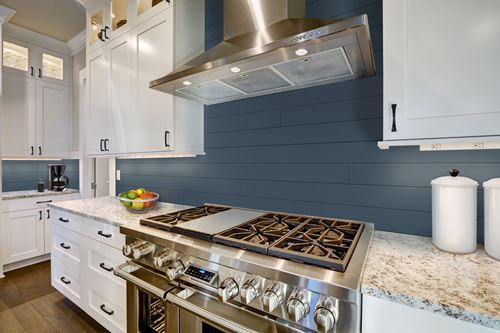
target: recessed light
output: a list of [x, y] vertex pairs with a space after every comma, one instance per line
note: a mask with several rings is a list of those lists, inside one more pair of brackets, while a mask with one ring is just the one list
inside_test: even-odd
[[301, 48], [301, 49], [296, 50], [295, 53], [298, 56], [303, 56], [309, 53], [308, 52], [306, 49]]
[[191, 82], [186, 80], [187, 81], [183, 81], [182, 84], [186, 86], [189, 86], [193, 84]]
[[229, 70], [234, 73], [238, 73], [242, 70], [238, 67], [233, 67]]

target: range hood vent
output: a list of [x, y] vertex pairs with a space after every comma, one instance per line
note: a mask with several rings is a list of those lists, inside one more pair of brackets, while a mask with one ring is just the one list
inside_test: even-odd
[[224, 41], [165, 76], [151, 82], [149, 87], [174, 95], [194, 100], [207, 105], [332, 83], [376, 75], [367, 14], [340, 20], [305, 19], [305, 0], [224, 0]]

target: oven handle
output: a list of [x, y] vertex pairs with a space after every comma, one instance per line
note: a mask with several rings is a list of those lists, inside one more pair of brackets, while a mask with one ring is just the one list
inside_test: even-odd
[[[139, 266], [135, 264], [128, 262], [119, 266], [114, 269], [114, 274], [120, 277], [159, 299], [165, 302], [167, 298], [167, 292], [175, 287], [171, 286], [165, 290], [164, 286], [168, 285], [168, 280], [159, 275], [154, 273]], [[141, 276], [140, 278], [135, 275]]]
[[[189, 301], [189, 297], [188, 300], [178, 296], [174, 293], [167, 293], [167, 301], [199, 317], [215, 324], [219, 326], [232, 332], [239, 333], [260, 333], [260, 331], [256, 331], [238, 323], [227, 319], [220, 316], [214, 313], [209, 311], [210, 305], [206, 306], [206, 309], [199, 306]], [[218, 301], [213, 301], [208, 297], [205, 296], [209, 303], [212, 302], [216, 302]]]

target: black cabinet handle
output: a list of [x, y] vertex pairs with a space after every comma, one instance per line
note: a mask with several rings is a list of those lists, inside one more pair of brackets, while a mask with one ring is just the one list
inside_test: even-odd
[[98, 34], [99, 41], [100, 40], [104, 42], [105, 40], [103, 37], [104, 33], [104, 29], [103, 30], [102, 28]]
[[106, 267], [105, 263], [100, 263], [100, 265], [99, 265], [102, 269], [106, 271], [111, 272], [113, 271], [113, 268], [111, 267]]
[[66, 279], [67, 278], [63, 276], [63, 277], [60, 278], [60, 279], [63, 283], [68, 285], [71, 284], [71, 281]]
[[35, 155], [34, 154], [34, 146], [31, 146], [31, 156]]
[[46, 200], [44, 201], [37, 201], [36, 204], [49, 203], [53, 202], [51, 201], [53, 200]]
[[98, 231], [98, 235], [99, 235], [106, 238], [111, 238], [112, 236], [112, 234], [106, 234], [102, 231]]
[[114, 311], [112, 310], [107, 310], [105, 306], [105, 304], [102, 304], [100, 307], [101, 310], [108, 315], [110, 315], [110, 316], [114, 314]]
[[41, 211], [39, 211], [39, 220], [42, 220], [43, 218], [43, 212]]
[[101, 152], [105, 150], [103, 148], [103, 144], [104, 140], [102, 138], [100, 141], [100, 150]]
[[164, 141], [165, 147], [170, 147], [170, 145], [168, 141], [170, 132], [169, 131], [165, 131], [164, 136]]
[[47, 209], [47, 219], [50, 219], [50, 209]]
[[38, 77], [41, 78], [42, 78], [42, 72], [40, 68], [38, 70]]
[[60, 243], [60, 246], [64, 249], [68, 250], [72, 247], [68, 245], [67, 245], [64, 243]]
[[109, 39], [108, 34], [107, 36], [107, 31], [110, 29], [109, 26], [106, 26], [104, 29], [104, 35], [105, 39]]
[[64, 223], [68, 223], [69, 221], [69, 219], [65, 219], [61, 217], [60, 219], [59, 217], [59, 221], [63, 222]]
[[104, 151], [109, 151], [108, 145], [109, 141], [109, 139], [104, 139]]
[[32, 65], [30, 68], [30, 75], [33, 76], [34, 76], [34, 68]]
[[42, 148], [40, 145], [39, 148], [38, 146], [39, 156], [43, 155], [42, 154]]
[[392, 114], [392, 125], [391, 132], [395, 132], [397, 131], [396, 122], [396, 112], [397, 104], [391, 104]]

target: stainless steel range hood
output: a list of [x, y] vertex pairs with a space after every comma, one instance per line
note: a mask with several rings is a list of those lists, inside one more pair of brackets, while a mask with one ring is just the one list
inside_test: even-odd
[[362, 15], [347, 19], [339, 20], [305, 19], [305, 0], [224, 0], [224, 41], [165, 76], [151, 82], [149, 87], [171, 94], [198, 101], [208, 105], [302, 88], [332, 83], [375, 75], [375, 68], [367, 15]]

